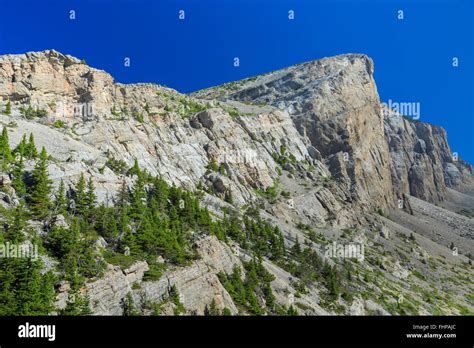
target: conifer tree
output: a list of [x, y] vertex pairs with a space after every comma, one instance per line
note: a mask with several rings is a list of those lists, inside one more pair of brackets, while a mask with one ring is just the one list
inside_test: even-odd
[[13, 152], [17, 155], [24, 158], [24, 157], [28, 157], [26, 156], [27, 146], [26, 136], [24, 133], [21, 140]]
[[26, 152], [25, 154], [27, 159], [33, 159], [37, 157], [38, 155], [37, 149], [35, 144], [34, 137], [33, 133], [30, 133], [29, 141], [28, 142], [26, 148]]
[[2, 161], [2, 165], [7, 165], [13, 158], [9, 144], [8, 130], [4, 125], [0, 139], [0, 161]]
[[84, 176], [82, 172], [81, 174], [77, 184], [75, 188], [75, 197], [74, 201], [75, 201], [76, 214], [80, 215], [85, 216], [88, 210], [88, 203], [87, 198], [88, 200], [86, 189], [86, 181]]
[[17, 195], [20, 197], [26, 195], [27, 189], [24, 179], [24, 161], [22, 156], [20, 155], [19, 159], [15, 162], [12, 171], [12, 185], [15, 190]]
[[98, 209], [97, 228], [100, 235], [109, 243], [114, 242], [117, 237], [118, 237], [119, 233], [119, 227], [120, 221], [118, 221], [114, 208], [106, 208], [105, 206], [101, 205]]
[[93, 208], [96, 204], [96, 200], [97, 198], [95, 194], [95, 189], [94, 184], [92, 180], [92, 177], [90, 177], [87, 184], [86, 200], [86, 204], [87, 204], [89, 209]]
[[94, 314], [90, 308], [90, 301], [88, 296], [81, 295], [77, 286], [73, 286], [68, 294], [68, 298], [66, 302], [66, 306], [60, 313], [61, 315], [70, 316], [82, 316]]
[[121, 304], [123, 312], [122, 315], [125, 316], [134, 316], [139, 314], [135, 306], [131, 293], [127, 293], [126, 297], [123, 299]]
[[64, 181], [61, 179], [58, 190], [56, 194], [56, 198], [54, 204], [56, 213], [64, 215], [66, 213], [67, 209], [67, 200], [66, 196], [65, 189]]
[[122, 210], [126, 207], [128, 206], [129, 201], [130, 197], [130, 193], [129, 191], [125, 180], [123, 180], [119, 191], [117, 195], [117, 202], [116, 206], [120, 208]]
[[7, 115], [11, 115], [11, 103], [9, 99], [8, 101], [5, 108], [4, 114]]
[[157, 205], [157, 208], [161, 211], [164, 209], [167, 203], [169, 195], [169, 189], [168, 185], [164, 179], [163, 180], [161, 176], [160, 177], [156, 177], [153, 184], [153, 198]]
[[204, 311], [204, 315], [209, 316], [219, 316], [220, 314], [220, 313], [217, 307], [215, 299], [213, 298], [209, 306], [207, 304], [205, 307]]
[[130, 175], [135, 175], [140, 176], [142, 173], [138, 164], [138, 162], [136, 158], [135, 157], [134, 164], [131, 169], [130, 167], [129, 174]]
[[42, 267], [41, 263], [30, 258], [27, 258], [24, 262], [23, 268], [19, 270], [19, 274], [18, 297], [19, 307], [17, 315], [25, 315], [32, 316], [49, 314], [54, 308], [53, 303], [55, 296], [53, 284], [54, 284], [54, 276], [50, 271], [44, 275], [41, 274]]
[[7, 223], [4, 227], [4, 239], [9, 242], [16, 244], [22, 243], [25, 239], [24, 234], [24, 228], [26, 227], [26, 223], [28, 215], [23, 204], [22, 203], [8, 212]]
[[95, 189], [94, 184], [92, 180], [92, 177], [89, 177], [89, 179], [87, 183], [86, 199], [86, 213], [89, 220], [93, 219], [94, 217], [95, 207], [97, 202], [97, 198], [95, 194]]
[[54, 277], [51, 272], [45, 274], [41, 274], [42, 265], [40, 261], [28, 258], [0, 258], [0, 316], [13, 315], [17, 316], [26, 315], [31, 315], [33, 316], [50, 314], [53, 309], [54, 293]]
[[49, 213], [50, 204], [51, 184], [48, 174], [48, 156], [44, 147], [43, 147], [32, 174], [33, 184], [30, 191], [29, 204], [34, 216], [40, 219], [44, 219]]
[[139, 170], [137, 177], [131, 196], [131, 217], [134, 219], [141, 219], [145, 213], [147, 200], [147, 194], [145, 189], [145, 185], [142, 173]]

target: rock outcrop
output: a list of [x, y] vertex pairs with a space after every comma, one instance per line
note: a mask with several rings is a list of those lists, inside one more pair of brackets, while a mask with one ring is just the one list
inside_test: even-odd
[[[16, 146], [24, 135], [33, 134], [38, 147], [44, 146], [52, 158], [49, 168], [50, 177], [56, 185], [63, 179], [69, 193], [82, 173], [93, 181], [99, 203], [113, 204], [121, 185], [132, 185], [133, 178], [124, 174], [136, 161], [141, 168], [178, 186], [199, 191], [199, 196], [216, 220], [231, 212], [243, 215], [249, 207], [258, 207], [261, 219], [281, 229], [287, 251], [296, 245], [315, 252], [306, 268], [317, 267], [316, 255], [327, 265], [339, 265], [341, 274], [350, 279], [340, 298], [329, 300], [327, 285], [322, 282], [299, 278], [293, 274], [300, 260], [285, 266], [294, 268], [291, 273], [263, 256], [262, 264], [275, 278], [270, 284], [281, 311], [294, 305], [301, 314], [386, 314], [395, 310], [393, 292], [407, 290], [415, 303], [423, 303], [420, 284], [411, 281], [415, 274], [424, 286], [438, 286], [438, 279], [467, 271], [468, 254], [472, 253], [474, 226], [472, 221], [474, 182], [471, 166], [453, 155], [442, 127], [411, 121], [387, 109], [380, 102], [373, 76], [373, 61], [365, 55], [349, 54], [308, 62], [267, 74], [185, 95], [171, 89], [152, 84], [116, 84], [107, 72], [92, 68], [73, 57], [49, 50], [16, 55], [0, 56], [0, 124], [7, 127], [11, 145]], [[176, 286], [187, 314], [201, 314], [213, 303], [219, 311], [227, 310], [232, 314], [243, 313], [217, 277], [218, 272], [229, 273], [253, 257], [231, 241], [223, 242], [212, 236], [204, 236], [198, 231], [193, 231], [195, 246], [200, 257], [184, 267], [169, 266], [159, 280], [150, 281], [143, 275], [153, 266], [142, 260], [125, 269], [109, 264], [102, 278], [89, 280], [80, 292], [88, 295], [94, 315], [121, 315], [124, 300], [130, 297], [143, 314], [151, 314], [150, 304], [160, 304], [162, 314], [173, 314], [176, 306], [169, 301], [171, 287]], [[358, 243], [362, 240], [367, 252], [364, 263], [340, 262], [324, 255], [324, 247], [335, 241]], [[9, 209], [19, 204], [9, 176], [3, 174], [0, 178], [0, 206]], [[464, 297], [469, 291], [463, 278], [449, 289], [465, 307], [444, 306], [444, 312], [458, 314], [472, 309]], [[58, 310], [65, 307], [70, 288], [66, 283], [60, 286], [57, 304]], [[453, 241], [463, 255], [456, 259], [448, 247]], [[454, 266], [438, 271], [446, 262], [429, 254], [442, 256]], [[419, 313], [439, 312], [425, 303]], [[108, 246], [103, 238], [94, 245], [98, 250]], [[67, 228], [66, 220], [58, 218], [53, 223]], [[39, 221], [31, 221], [30, 225], [43, 233]], [[31, 171], [35, 161], [25, 161], [25, 170]], [[10, 114], [3, 112], [8, 101], [12, 105]], [[429, 203], [440, 203], [449, 199], [442, 208]], [[413, 252], [414, 258], [407, 257], [404, 252]], [[362, 296], [350, 297], [351, 290]], [[54, 269], [54, 262], [48, 262], [49, 268]]]
[[361, 203], [382, 207], [393, 205], [394, 199], [390, 174], [390, 158], [387, 144], [383, 134], [383, 119], [378, 95], [373, 78], [373, 62], [367, 56], [351, 54], [301, 64], [251, 79], [195, 93], [197, 97], [208, 98], [230, 99], [260, 104], [269, 104], [289, 113], [301, 136], [307, 144], [312, 146], [312, 155], [318, 159], [323, 159], [328, 166], [333, 176], [346, 180], [346, 189]]
[[392, 166], [392, 178], [396, 192], [407, 193], [424, 200], [431, 202], [438, 202], [444, 200], [447, 187], [460, 187], [472, 184], [472, 167], [459, 159], [451, 150], [448, 144], [446, 132], [443, 128], [404, 117], [385, 107], [383, 108], [384, 116], [385, 134], [389, 146]]

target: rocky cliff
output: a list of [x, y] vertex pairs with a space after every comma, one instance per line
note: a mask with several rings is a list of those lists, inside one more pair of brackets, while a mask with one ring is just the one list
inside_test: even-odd
[[[37, 146], [44, 146], [52, 158], [48, 171], [56, 186], [62, 178], [71, 192], [81, 173], [93, 179], [100, 203], [113, 205], [122, 182], [132, 185], [134, 179], [124, 173], [136, 161], [141, 169], [191, 191], [202, 191], [202, 201], [218, 220], [229, 209], [244, 213], [248, 206], [258, 205], [264, 220], [281, 228], [289, 249], [301, 243], [338, 267], [347, 267], [346, 263], [325, 256], [325, 247], [332, 241], [351, 240], [366, 246], [367, 262], [352, 264], [353, 280], [347, 287], [357, 298], [345, 298], [329, 306], [325, 300], [326, 286], [315, 282], [301, 287], [302, 280], [280, 265], [264, 259], [265, 266], [275, 278], [272, 282], [276, 300], [283, 305], [291, 304], [297, 295], [300, 311], [308, 314], [345, 313], [350, 314], [397, 313], [393, 305], [379, 299], [387, 291], [402, 291], [411, 270], [420, 269], [427, 273], [405, 290], [422, 313], [432, 313], [432, 305], [421, 305], [416, 286], [432, 286], [441, 275], [426, 267], [430, 255], [451, 255], [447, 243], [453, 240], [448, 234], [439, 240], [417, 225], [416, 217], [428, 216], [440, 231], [447, 228], [463, 245], [462, 256], [473, 251], [472, 218], [447, 214], [429, 204], [447, 200], [452, 189], [464, 192], [463, 202], [453, 205], [473, 210], [469, 198], [474, 185], [471, 167], [459, 159], [453, 159], [444, 129], [426, 123], [410, 121], [381, 105], [373, 77], [374, 62], [365, 55], [350, 54], [304, 63], [264, 75], [211, 88], [188, 95], [154, 84], [117, 84], [108, 73], [89, 67], [78, 59], [52, 50], [16, 55], [0, 56], [0, 112], [10, 102], [11, 113], [0, 115], [0, 122], [7, 127], [12, 146], [16, 146], [24, 135], [34, 134]], [[126, 295], [131, 293], [135, 303], [166, 300], [171, 285], [178, 286], [189, 314], [202, 314], [213, 299], [219, 310], [228, 309], [232, 315], [241, 311], [218, 279], [217, 272], [229, 273], [251, 257], [234, 245], [207, 236], [195, 245], [201, 258], [187, 267], [171, 268], [156, 282], [142, 280], [148, 265], [144, 261], [125, 269], [110, 265], [101, 279], [91, 281], [84, 290], [90, 297], [95, 314], [119, 314]], [[58, 309], [65, 306], [69, 286], [64, 285], [58, 295]], [[467, 256], [448, 261], [462, 268]], [[458, 313], [466, 308], [451, 309], [445, 302], [444, 313]], [[383, 274], [375, 285], [367, 274]], [[8, 207], [13, 192], [2, 200]], [[457, 300], [467, 307], [462, 291]], [[418, 256], [404, 257], [407, 248]], [[173, 305], [169, 304], [164, 313], [173, 313]], [[410, 232], [419, 242], [407, 240]], [[442, 216], [457, 216], [446, 222]], [[32, 169], [33, 163], [26, 163], [26, 168]], [[416, 200], [412, 209], [409, 200]]]
[[365, 55], [344, 55], [336, 57], [305, 63], [252, 79], [227, 85], [196, 93], [197, 97], [229, 99], [258, 104], [272, 105], [289, 114], [302, 139], [311, 146], [312, 154], [315, 159], [324, 161], [333, 176], [344, 180], [346, 188], [360, 204], [367, 203], [380, 206], [392, 205], [394, 201], [394, 195], [390, 173], [390, 156], [383, 132], [383, 119], [378, 94], [373, 78], [373, 62]]

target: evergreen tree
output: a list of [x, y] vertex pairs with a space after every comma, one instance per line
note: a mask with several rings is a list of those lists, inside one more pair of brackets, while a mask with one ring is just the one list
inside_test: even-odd
[[33, 133], [30, 133], [29, 141], [28, 142], [26, 148], [26, 152], [25, 154], [27, 159], [33, 159], [37, 157], [38, 155], [37, 149], [35, 144], [34, 137]]
[[298, 236], [296, 236], [296, 240], [292, 248], [292, 251], [295, 256], [297, 256], [301, 254], [301, 247], [300, 245]]
[[128, 173], [130, 175], [135, 175], [140, 176], [142, 173], [138, 164], [138, 162], [136, 158], [135, 157], [134, 164], [130, 169]]
[[7, 115], [11, 115], [11, 103], [9, 99], [8, 101], [5, 108], [4, 114]]
[[97, 213], [98, 215], [96, 225], [99, 233], [108, 243], [115, 242], [115, 241], [119, 235], [119, 219], [117, 219], [116, 213], [114, 208], [107, 208], [102, 205], [98, 208]]
[[89, 315], [93, 314], [93, 313], [90, 307], [90, 301], [88, 296], [84, 296], [80, 294], [78, 287], [73, 287], [68, 294], [68, 298], [66, 302], [66, 306], [60, 313], [61, 315], [70, 316], [82, 316]]
[[85, 199], [87, 208], [86, 209], [87, 216], [89, 220], [93, 220], [94, 218], [95, 207], [97, 202], [97, 198], [95, 194], [95, 188], [91, 177], [90, 176], [87, 185], [87, 190]]
[[177, 315], [183, 314], [186, 311], [184, 306], [181, 302], [179, 292], [177, 286], [173, 284], [169, 291], [169, 297], [174, 304], [175, 306], [174, 314]]
[[67, 200], [65, 192], [65, 188], [64, 181], [61, 179], [58, 190], [56, 194], [56, 198], [54, 203], [55, 209], [58, 215], [59, 214], [65, 215], [67, 210]]
[[14, 150], [14, 154], [16, 154], [20, 156], [20, 157], [24, 157], [28, 158], [27, 155], [27, 149], [28, 145], [27, 144], [26, 136], [24, 133], [21, 140], [17, 146]]
[[157, 209], [161, 211], [166, 207], [169, 195], [169, 189], [168, 185], [164, 179], [160, 176], [161, 177], [156, 177], [153, 183], [153, 189], [152, 191], [153, 199], [157, 206]]
[[78, 215], [85, 216], [88, 210], [88, 198], [86, 190], [86, 181], [84, 176], [82, 172], [80, 176], [80, 177], [77, 184], [76, 183], [75, 192], [75, 196], [74, 200], [75, 202], [76, 214]]
[[219, 310], [218, 309], [214, 298], [213, 298], [209, 306], [207, 304], [205, 307], [204, 311], [204, 315], [209, 316], [219, 316], [220, 314]]
[[17, 316], [28, 315], [33, 316], [50, 314], [53, 309], [53, 303], [55, 298], [54, 289], [54, 277], [51, 272], [45, 274], [41, 274], [42, 265], [40, 261], [27, 258], [0, 258], [0, 316], [13, 315]]
[[297, 310], [292, 306], [290, 306], [287, 311], [286, 315], [291, 316], [297, 316], [298, 314]]
[[136, 308], [131, 293], [128, 293], [124, 299], [122, 300], [122, 304], [121, 304], [123, 312], [122, 316], [134, 316], [139, 315], [139, 313]]
[[145, 184], [143, 176], [141, 172], [138, 172], [137, 179], [134, 186], [133, 190], [131, 194], [131, 210], [130, 208], [131, 217], [136, 220], [143, 218], [146, 208], [147, 198], [147, 194], [145, 188]]
[[25, 240], [24, 232], [28, 215], [23, 204], [21, 204], [7, 212], [7, 218], [6, 223], [4, 226], [4, 240], [15, 244], [19, 244]]
[[36, 218], [43, 219], [49, 214], [51, 187], [51, 181], [48, 175], [48, 156], [44, 147], [43, 148], [32, 173], [33, 183], [30, 191], [29, 202], [29, 206]]
[[12, 185], [15, 190], [17, 195], [20, 197], [22, 197], [26, 195], [27, 189], [24, 179], [24, 161], [22, 156], [20, 155], [19, 159], [15, 162], [12, 171]]
[[125, 180], [123, 180], [119, 191], [117, 195], [117, 202], [116, 206], [120, 208], [122, 210], [128, 206], [129, 201], [130, 197], [130, 193], [129, 191]]
[[8, 130], [4, 125], [0, 139], [0, 161], [2, 161], [2, 165], [6, 166], [9, 162], [13, 160], [13, 158], [9, 144]]

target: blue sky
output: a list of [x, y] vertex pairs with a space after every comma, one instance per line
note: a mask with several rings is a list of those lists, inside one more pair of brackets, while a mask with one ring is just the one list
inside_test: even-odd
[[[375, 78], [382, 101], [415, 102], [421, 105], [421, 120], [442, 126], [447, 129], [450, 146], [463, 158], [474, 164], [474, 72], [473, 68], [474, 16], [474, 0], [180, 0], [0, 0], [0, 54], [42, 50], [50, 48], [85, 59], [89, 65], [108, 71], [120, 82], [154, 82], [187, 92], [266, 72], [302, 62], [343, 53], [365, 53], [375, 60]], [[240, 57], [240, 68], [233, 67], [233, 57]], [[452, 67], [452, 57], [459, 57], [459, 68]], [[69, 20], [69, 10], [76, 10], [76, 20]], [[124, 67], [124, 57], [131, 57], [131, 67]], [[179, 10], [185, 10], [185, 20], [178, 20]], [[294, 10], [295, 20], [288, 20], [288, 10]], [[404, 10], [404, 20], [397, 19], [398, 10]]]

